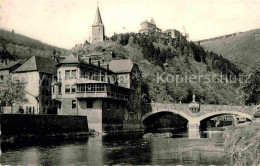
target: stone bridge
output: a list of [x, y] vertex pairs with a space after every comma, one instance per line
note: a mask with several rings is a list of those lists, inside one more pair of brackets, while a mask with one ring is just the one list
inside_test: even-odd
[[148, 118], [152, 116], [156, 116], [157, 113], [161, 113], [163, 112], [168, 113], [172, 113], [177, 114], [181, 116], [186, 119], [187, 119], [188, 123], [189, 134], [191, 134], [191, 132], [196, 132], [194, 133], [198, 134], [201, 122], [202, 121], [206, 119], [221, 115], [237, 115], [252, 120], [254, 116], [253, 117], [254, 114], [260, 106], [255, 107], [251, 106], [242, 106], [220, 105], [198, 105], [200, 111], [196, 112], [191, 111], [191, 105], [189, 104], [172, 104], [156, 103], [152, 103], [151, 106], [152, 107], [152, 111], [147, 113], [146, 114], [142, 116], [142, 122], [143, 122]]

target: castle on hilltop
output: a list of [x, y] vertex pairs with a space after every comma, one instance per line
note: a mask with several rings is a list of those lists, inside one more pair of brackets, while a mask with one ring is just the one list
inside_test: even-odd
[[180, 37], [182, 37], [182, 33], [179, 31], [175, 29], [168, 29], [162, 32], [162, 30], [156, 26], [156, 24], [153, 18], [151, 18], [150, 22], [146, 20], [141, 23], [141, 30], [140, 28], [139, 33], [148, 35], [152, 34], [155, 35], [156, 38], [158, 42], [171, 42], [171, 41]]
[[[157, 41], [162, 43], [165, 42], [171, 42], [176, 39], [179, 38], [180, 38], [184, 35], [181, 32], [175, 29], [168, 29], [164, 31], [156, 26], [156, 24], [153, 18], [149, 21], [146, 20], [141, 23], [141, 28], [139, 31], [139, 33], [149, 35], [155, 35]], [[105, 41], [105, 29], [101, 16], [99, 6], [97, 6], [96, 14], [95, 16], [94, 23], [92, 26], [92, 44], [100, 43]]]

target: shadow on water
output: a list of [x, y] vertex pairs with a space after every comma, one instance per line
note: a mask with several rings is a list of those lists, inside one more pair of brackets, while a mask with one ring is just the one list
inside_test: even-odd
[[136, 165], [138, 164], [145, 165], [158, 164], [162, 165], [169, 164], [184, 164], [188, 165], [193, 164], [197, 165], [202, 164], [207, 165], [211, 164], [218, 165], [229, 165], [229, 159], [225, 157], [223, 149], [223, 141], [220, 136], [215, 138], [213, 135], [206, 132], [202, 134], [205, 138], [211, 136], [211, 138], [191, 139], [187, 138], [187, 133], [175, 132], [172, 138], [159, 138], [143, 139], [141, 134], [137, 134], [122, 136], [99, 136], [73, 140], [68, 140], [64, 141], [60, 140], [42, 142], [24, 147], [15, 147], [4, 151], [0, 161], [1, 164], [17, 165], [17, 164], [26, 165], [96, 165], [131, 164]]

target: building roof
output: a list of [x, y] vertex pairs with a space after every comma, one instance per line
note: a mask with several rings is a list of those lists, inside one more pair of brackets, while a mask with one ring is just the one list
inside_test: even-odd
[[75, 56], [74, 54], [72, 54], [68, 55], [62, 62], [59, 63], [66, 64], [70, 64], [79, 63], [83, 63], [85, 62]]
[[97, 8], [94, 22], [93, 26], [94, 25], [103, 25], [103, 24], [100, 12], [98, 5]]
[[0, 70], [8, 70], [17, 65], [17, 66], [20, 65], [21, 65], [21, 61], [19, 60], [15, 61], [12, 61], [6, 65], [0, 66]]
[[56, 67], [57, 62], [52, 59], [37, 56], [33, 56], [22, 65], [13, 72], [15, 72], [19, 73], [20, 72], [37, 71], [50, 74], [56, 74]]
[[131, 72], [134, 64], [132, 62], [130, 59], [123, 59], [121, 60], [113, 60], [109, 62], [109, 67], [112, 71], [116, 73], [120, 73]]
[[70, 54], [70, 55], [65, 58], [67, 59], [65, 59], [56, 66], [58, 66], [62, 64], [79, 64], [88, 65], [96, 68], [100, 68], [107, 71], [112, 72], [113, 72], [112, 70], [108, 69], [107, 68], [102, 66], [103, 65], [98, 66], [98, 64], [90, 63], [86, 60], [90, 58], [88, 57], [86, 57], [82, 59], [81, 58], [77, 58], [74, 54]]
[[151, 18], [150, 23], [156, 25], [156, 24], [153, 18]]

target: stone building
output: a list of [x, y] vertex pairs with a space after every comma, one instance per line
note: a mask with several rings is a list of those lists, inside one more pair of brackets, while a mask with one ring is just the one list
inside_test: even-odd
[[154, 35], [156, 38], [158, 42], [170, 42], [173, 40], [171, 39], [176, 39], [177, 37], [181, 37], [182, 34], [177, 30], [173, 29], [167, 29], [166, 31], [162, 32], [162, 30], [156, 26], [156, 24], [153, 18], [151, 18], [150, 22], [146, 20], [141, 23], [141, 30], [140, 28], [139, 33], [145, 34], [148, 35]]
[[94, 23], [92, 26], [92, 44], [98, 43], [100, 42], [104, 42], [105, 38], [105, 28], [103, 23], [102, 20], [99, 8], [99, 6], [97, 6], [97, 7]]
[[133, 63], [130, 59], [123, 59], [121, 60], [113, 60], [109, 62], [110, 69], [116, 74], [118, 81], [118, 85], [127, 88], [131, 89], [127, 103], [128, 112], [125, 113], [124, 128], [125, 129], [131, 129], [138, 128], [141, 122], [137, 120], [142, 118], [141, 117], [141, 82], [142, 76], [141, 78], [141, 73], [137, 64]]
[[173, 39], [174, 39], [178, 38], [182, 36], [181, 32], [175, 29], [168, 29], [162, 32], [168, 35]]
[[24, 111], [25, 114], [56, 114], [51, 98], [51, 84], [54, 77], [56, 73], [56, 69], [55, 65], [58, 63], [52, 59], [50, 59], [42, 57], [37, 56], [33, 56], [13, 72], [13, 79], [19, 81], [25, 85], [25, 94], [28, 101], [21, 106]]
[[151, 18], [150, 22], [146, 20], [141, 23], [141, 30], [140, 28], [139, 33], [145, 34], [149, 34], [153, 32], [160, 32], [158, 33], [162, 32], [162, 30], [156, 26], [155, 21], [154, 22], [153, 18]]
[[[52, 97], [57, 106], [57, 113], [60, 115], [84, 115], [88, 117], [89, 128], [94, 129], [99, 132], [108, 132], [112, 130], [123, 130], [125, 122], [130, 119], [134, 121], [138, 121], [138, 126], [140, 129], [141, 121], [140, 110], [133, 111], [129, 108], [131, 104], [129, 100], [135, 90], [131, 84], [135, 80], [129, 76], [136, 72], [140, 73], [138, 67], [132, 63], [127, 70], [119, 69], [120, 66], [115, 66], [116, 63], [111, 62], [111, 69], [110, 67], [110, 63], [105, 65], [101, 65], [100, 62], [93, 64], [90, 57], [86, 62], [79, 57], [72, 54], [57, 65], [57, 74], [58, 76], [56, 82], [53, 82]], [[128, 84], [125, 84], [118, 81], [119, 75], [124, 73], [127, 77]], [[121, 66], [128, 66], [129, 61], [123, 61], [122, 60]], [[123, 71], [121, 72], [112, 71], [116, 69]], [[136, 85], [134, 86], [140, 86], [139, 81]], [[136, 88], [140, 89], [141, 87]]]

